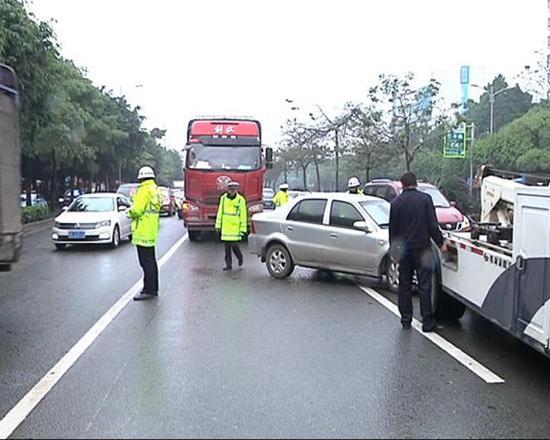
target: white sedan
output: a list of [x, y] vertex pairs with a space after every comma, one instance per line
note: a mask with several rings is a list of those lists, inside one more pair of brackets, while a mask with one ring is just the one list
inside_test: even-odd
[[74, 200], [56, 219], [52, 231], [52, 239], [57, 249], [62, 249], [69, 244], [109, 244], [114, 248], [118, 247], [122, 238], [131, 238], [131, 221], [126, 214], [131, 205], [130, 201], [123, 195], [112, 193], [97, 193], [83, 195]]

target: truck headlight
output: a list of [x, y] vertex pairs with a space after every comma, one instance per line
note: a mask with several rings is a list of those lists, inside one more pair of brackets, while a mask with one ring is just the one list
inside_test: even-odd
[[111, 220], [105, 220], [96, 223], [96, 229], [99, 228], [109, 226], [111, 225]]
[[182, 206], [183, 211], [187, 213], [200, 211], [200, 209], [199, 207], [188, 202], [184, 202]]

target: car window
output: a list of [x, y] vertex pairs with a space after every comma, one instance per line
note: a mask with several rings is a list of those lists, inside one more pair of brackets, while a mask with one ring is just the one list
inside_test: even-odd
[[330, 220], [330, 225], [333, 226], [347, 228], [353, 228], [353, 224], [358, 221], [365, 221], [364, 217], [363, 217], [355, 207], [349, 203], [345, 202], [337, 201], [333, 201], [331, 209]]
[[370, 200], [360, 202], [360, 204], [370, 217], [381, 227], [389, 227], [389, 222], [390, 204], [383, 200]]
[[125, 207], [129, 207], [131, 205], [125, 197], [117, 197], [117, 207], [121, 207], [121, 206]]
[[364, 192], [368, 195], [374, 195], [376, 192], [376, 186], [374, 185], [370, 185], [366, 187]]
[[387, 186], [382, 185], [378, 185], [376, 191], [375, 196], [381, 198], [385, 199], [386, 197], [386, 192]]
[[386, 189], [385, 194], [383, 198], [387, 201], [390, 202], [396, 197], [396, 193], [393, 187], [389, 186]]
[[286, 220], [288, 220], [311, 223], [322, 224], [327, 200], [325, 199], [313, 199], [311, 200], [304, 200], [293, 207]]

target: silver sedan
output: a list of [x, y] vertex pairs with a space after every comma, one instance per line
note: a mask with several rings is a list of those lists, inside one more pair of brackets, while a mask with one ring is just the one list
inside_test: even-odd
[[300, 266], [374, 277], [381, 279], [385, 277], [391, 289], [397, 289], [397, 268], [389, 257], [388, 229], [390, 203], [375, 197], [354, 195], [343, 193], [318, 193], [303, 196], [274, 211], [254, 215], [252, 219], [252, 230], [249, 239], [250, 252], [260, 257], [273, 277], [281, 279], [290, 276], [296, 265]]

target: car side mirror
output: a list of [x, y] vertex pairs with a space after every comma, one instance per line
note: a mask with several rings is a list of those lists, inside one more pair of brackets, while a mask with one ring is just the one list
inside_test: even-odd
[[363, 231], [366, 233], [370, 233], [371, 232], [368, 227], [366, 222], [364, 221], [357, 221], [353, 223], [353, 227], [356, 229]]
[[457, 205], [456, 201], [452, 200], [451, 202], [450, 200], [450, 206], [452, 207], [456, 207]]
[[118, 207], [118, 211], [121, 212], [126, 211], [127, 209], [127, 207], [123, 205], [119, 206]]

